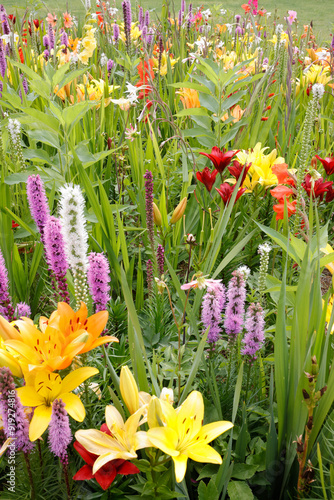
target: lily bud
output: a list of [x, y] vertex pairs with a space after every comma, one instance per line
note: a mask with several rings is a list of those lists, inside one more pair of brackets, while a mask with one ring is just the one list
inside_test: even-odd
[[162, 216], [160, 211], [156, 204], [153, 201], [153, 215], [154, 223], [158, 226], [162, 226]]
[[162, 427], [163, 425], [163, 418], [161, 405], [160, 401], [157, 397], [153, 396], [149, 404], [148, 409], [147, 418], [147, 422], [149, 426], [149, 428]]
[[127, 366], [123, 366], [121, 369], [120, 380], [120, 389], [122, 397], [130, 413], [131, 414], [135, 413], [139, 407], [139, 399], [138, 388], [135, 380], [132, 374]]
[[175, 224], [183, 215], [185, 211], [187, 203], [187, 197], [184, 197], [177, 206], [174, 211], [170, 220], [170, 224]]

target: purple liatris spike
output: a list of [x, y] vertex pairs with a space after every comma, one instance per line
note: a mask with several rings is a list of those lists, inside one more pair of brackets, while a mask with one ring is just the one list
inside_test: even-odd
[[145, 199], [146, 221], [148, 231], [148, 235], [150, 240], [152, 252], [154, 253], [154, 227], [153, 204], [153, 176], [151, 171], [147, 170], [144, 175], [145, 181]]
[[101, 253], [97, 253], [91, 252], [88, 256], [89, 265], [87, 274], [89, 289], [95, 304], [95, 308], [96, 312], [105, 310], [110, 299], [110, 287], [108, 283], [110, 282], [110, 272], [109, 263], [106, 257]]
[[181, 0], [181, 10], [183, 14], [184, 14], [184, 13], [186, 9], [186, 2], [185, 0]]
[[0, 249], [0, 313], [7, 321], [12, 321], [14, 312], [12, 305], [12, 301], [9, 293], [9, 289], [8, 272], [6, 267], [4, 258]]
[[150, 15], [148, 10], [146, 10], [144, 20], [144, 25], [148, 27], [149, 27], [150, 21]]
[[6, 74], [7, 64], [5, 56], [5, 53], [3, 41], [0, 37], [0, 73], [2, 77], [3, 78], [4, 78]]
[[118, 41], [120, 33], [118, 24], [115, 23], [113, 26], [113, 32], [114, 42], [116, 43]]
[[157, 248], [157, 261], [159, 274], [160, 278], [164, 273], [164, 248], [160, 243]]
[[153, 264], [151, 260], [149, 258], [146, 263], [147, 279], [147, 286], [149, 295], [152, 295], [153, 291]]
[[3, 33], [5, 35], [9, 35], [11, 32], [7, 15], [5, 10], [5, 12], [1, 13], [0, 17]]
[[141, 30], [143, 26], [144, 22], [144, 18], [143, 9], [140, 5], [138, 15], [138, 19], [139, 29]]
[[260, 303], [252, 303], [249, 307], [246, 314], [246, 318], [245, 325], [246, 333], [242, 341], [243, 346], [241, 350], [241, 354], [250, 358], [251, 362], [255, 361], [257, 358], [257, 352], [261, 349], [264, 344], [265, 337], [264, 334], [264, 325], [265, 327], [264, 313]]
[[108, 59], [107, 64], [107, 69], [108, 73], [111, 71], [114, 65], [114, 61], [112, 59]]
[[207, 342], [211, 343], [215, 343], [219, 338], [221, 333], [221, 329], [220, 324], [222, 320], [222, 314], [225, 304], [225, 288], [221, 283], [214, 288], [207, 291], [203, 298], [201, 320], [203, 324], [205, 330], [210, 327], [207, 339]]
[[51, 24], [48, 25], [48, 29], [49, 47], [50, 49], [54, 49], [55, 42], [55, 38], [53, 29], [51, 25]]
[[44, 35], [43, 38], [43, 44], [47, 50], [48, 48], [49, 50], [50, 44], [50, 40], [48, 35]]
[[228, 284], [227, 299], [228, 300], [225, 312], [225, 316], [224, 327], [226, 332], [230, 338], [231, 342], [233, 342], [242, 330], [244, 319], [244, 314], [246, 294], [246, 285], [243, 271], [237, 270], [232, 273], [232, 278]]
[[68, 415], [65, 409], [65, 403], [60, 399], [54, 399], [52, 406], [52, 413], [51, 420], [49, 426], [49, 433], [48, 440], [50, 449], [53, 454], [60, 458], [63, 464], [67, 462], [67, 448], [71, 441], [72, 441], [72, 437]]
[[31, 313], [31, 309], [29, 305], [24, 302], [20, 302], [16, 304], [15, 311], [15, 315], [17, 318], [24, 317], [30, 317]]
[[69, 303], [69, 298], [68, 287], [66, 279], [66, 274], [68, 267], [68, 263], [66, 257], [64, 240], [62, 234], [62, 228], [60, 220], [52, 216], [47, 219], [44, 229], [45, 249], [46, 257], [51, 274], [54, 287], [57, 289], [62, 300]]
[[22, 76], [21, 74], [22, 81], [22, 85], [25, 93], [25, 95], [27, 95], [29, 90], [27, 78]]
[[183, 18], [183, 14], [182, 10], [179, 10], [178, 17], [178, 25], [181, 26], [182, 24]]
[[65, 45], [63, 46], [68, 47], [68, 36], [65, 30], [63, 30], [61, 34], [60, 41], [61, 45]]
[[13, 376], [9, 368], [5, 367], [0, 367], [0, 412], [3, 422], [4, 431], [7, 438], [15, 438], [15, 451], [22, 451], [25, 453], [30, 452], [35, 445], [29, 439], [29, 424], [22, 405], [16, 391]]
[[50, 214], [50, 212], [46, 195], [44, 185], [39, 175], [33, 175], [28, 177], [26, 191], [27, 189], [27, 195], [30, 211], [40, 233], [42, 242], [44, 243], [44, 227]]
[[131, 4], [130, 0], [124, 0], [122, 3], [123, 14], [124, 22], [124, 31], [125, 35], [127, 52], [129, 53], [130, 49], [131, 41], [131, 29], [132, 19], [131, 8]]

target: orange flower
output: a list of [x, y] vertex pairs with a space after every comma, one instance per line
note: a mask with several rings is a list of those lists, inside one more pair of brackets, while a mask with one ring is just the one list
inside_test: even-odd
[[263, 10], [259, 10], [258, 13], [260, 16], [264, 16], [267, 11], [264, 9]]
[[[230, 113], [233, 118], [233, 123], [235, 123], [239, 121], [242, 117], [244, 112], [239, 105], [235, 105], [231, 111], [230, 109]], [[229, 114], [227, 113], [226, 112], [222, 118], [222, 121], [224, 121], [228, 119], [229, 118]]]
[[198, 93], [195, 89], [182, 88], [181, 87], [180, 92], [176, 92], [180, 95], [181, 102], [183, 103], [184, 108], [188, 109], [193, 108], [200, 108], [200, 103]]
[[251, 5], [246, 4], [242, 4], [242, 6], [241, 6], [245, 12], [245, 13], [249, 13], [251, 9], [250, 6]]
[[[276, 213], [276, 220], [282, 220], [284, 217], [284, 199], [282, 203], [282, 201], [278, 204], [273, 206], [273, 209]], [[296, 206], [297, 200], [295, 200], [290, 203], [291, 202], [286, 201], [288, 216], [289, 217], [296, 212]]]
[[55, 27], [57, 23], [57, 17], [55, 13], [54, 14], [48, 13], [46, 20], [48, 23], [49, 24], [53, 27]]
[[75, 52], [77, 50], [78, 42], [82, 39], [77, 38], [75, 39], [69, 38], [68, 41], [68, 47], [71, 51]]
[[275, 198], [280, 202], [283, 200], [284, 203], [284, 198], [287, 198], [293, 194], [293, 190], [283, 185], [279, 185], [270, 191], [271, 195]]
[[285, 184], [294, 185], [294, 181], [293, 180], [289, 175], [288, 168], [287, 170], [288, 165], [284, 163], [280, 164], [274, 164], [272, 167], [272, 171], [276, 176], [278, 180], [278, 184]]
[[73, 24], [72, 16], [66, 11], [67, 12], [63, 13], [64, 24], [65, 28], [71, 28]]

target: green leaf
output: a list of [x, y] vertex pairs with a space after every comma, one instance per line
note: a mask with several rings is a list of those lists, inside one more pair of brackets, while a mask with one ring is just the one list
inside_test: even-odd
[[206, 109], [202, 108], [188, 108], [190, 109], [185, 109], [181, 110], [175, 115], [176, 117], [193, 116], [204, 116], [208, 117], [208, 114]]
[[228, 485], [227, 490], [230, 500], [250, 500], [254, 499], [254, 495], [253, 495], [252, 491], [246, 482], [240, 481], [230, 481]]
[[175, 82], [177, 83], [172, 83], [167, 86], [170, 86], [176, 88], [184, 88], [196, 90], [203, 93], [207, 94], [211, 94], [210, 89], [209, 89], [205, 87], [201, 84], [196, 83], [192, 82]]
[[213, 480], [211, 479], [207, 486], [202, 480], [200, 483], [198, 489], [198, 500], [209, 500], [207, 499], [214, 500], [218, 500], [219, 496], [219, 494], [216, 486]]
[[54, 132], [41, 129], [39, 130], [27, 130], [27, 134], [31, 140], [38, 142], [43, 142], [41, 143], [47, 144], [57, 149], [60, 149], [60, 145], [59, 141], [58, 134], [54, 133]]
[[68, 127], [69, 131], [73, 128], [78, 121], [86, 114], [88, 110], [94, 107], [97, 103], [94, 101], [82, 101], [66, 108], [63, 111], [63, 119], [65, 123], [66, 127]]
[[235, 463], [233, 468], [232, 477], [236, 479], [244, 480], [249, 479], [257, 472], [258, 466], [254, 465], [251, 465], [243, 463]]

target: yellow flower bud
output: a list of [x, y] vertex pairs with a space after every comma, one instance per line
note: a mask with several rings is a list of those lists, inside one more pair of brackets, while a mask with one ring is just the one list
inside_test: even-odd
[[148, 406], [147, 421], [150, 429], [151, 428], [159, 427], [163, 426], [163, 417], [161, 405], [160, 401], [157, 397], [153, 396]]
[[170, 220], [170, 224], [174, 224], [175, 223], [182, 217], [185, 211], [187, 203], [187, 197], [184, 197], [177, 206], [174, 211]]
[[153, 201], [153, 213], [154, 223], [158, 226], [162, 226], [162, 216], [160, 211], [156, 204]]
[[132, 374], [127, 366], [123, 366], [121, 369], [120, 380], [120, 390], [124, 401], [130, 413], [131, 414], [135, 413], [139, 408], [139, 399], [138, 388], [135, 380]]

